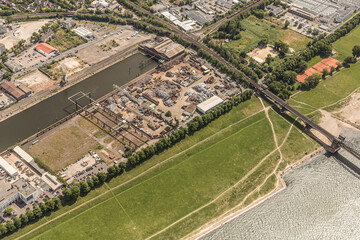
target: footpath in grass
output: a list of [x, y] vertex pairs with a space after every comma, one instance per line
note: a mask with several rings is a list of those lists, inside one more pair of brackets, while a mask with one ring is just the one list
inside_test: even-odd
[[[50, 239], [60, 235], [64, 238], [74, 237], [79, 238], [83, 237], [84, 230], [89, 228], [106, 229], [110, 228], [114, 230], [93, 232], [88, 237], [99, 237], [115, 239], [112, 232], [119, 228], [126, 232], [133, 232], [129, 236], [121, 235], [125, 239], [137, 239], [139, 234], [144, 238], [158, 231], [202, 205], [210, 201], [216, 196], [228, 188], [244, 175], [275, 147], [273, 141], [271, 129], [263, 113], [260, 113], [224, 132], [212, 140], [206, 142], [180, 156], [176, 157], [172, 166], [135, 185], [131, 184], [117, 193], [116, 198], [123, 207], [128, 218], [116, 221], [112, 218], [104, 218], [100, 221], [89, 221], [85, 219], [93, 219], [108, 210], [108, 204], [104, 202], [91, 210], [55, 227], [39, 236], [38, 239]], [[117, 212], [123, 209], [119, 204]]]

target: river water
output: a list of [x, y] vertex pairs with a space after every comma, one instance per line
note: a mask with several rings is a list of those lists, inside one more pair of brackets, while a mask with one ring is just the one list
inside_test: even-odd
[[[288, 172], [284, 176], [287, 188], [263, 203], [203, 237], [204, 240], [231, 239], [360, 239], [360, 161], [345, 151], [341, 149], [338, 154], [331, 156], [325, 154], [318, 156], [301, 166]], [[360, 131], [345, 129], [344, 130], [350, 145], [360, 151]]]
[[86, 93], [91, 92], [92, 98], [97, 99], [113, 90], [113, 84], [116, 84], [120, 86], [130, 81], [139, 75], [155, 67], [157, 63], [153, 62], [142, 68], [140, 68], [140, 63], [149, 58], [139, 53], [134, 55], [98, 73], [41, 102], [26, 110], [0, 123], [0, 152], [20, 141], [29, 137], [40, 130], [43, 129], [64, 117], [75, 110], [75, 108], [67, 98], [80, 91]]

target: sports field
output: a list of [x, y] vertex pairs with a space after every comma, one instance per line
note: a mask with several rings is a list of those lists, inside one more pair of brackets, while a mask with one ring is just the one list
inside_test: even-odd
[[334, 50], [338, 53], [334, 57], [342, 61], [348, 56], [352, 56], [352, 50], [355, 45], [360, 45], [360, 26], [358, 26], [350, 32], [350, 33], [336, 41], [333, 45]]
[[272, 44], [276, 41], [280, 40], [288, 44], [292, 48], [296, 50], [303, 49], [310, 40], [309, 38], [289, 29], [283, 29], [282, 27], [268, 21], [259, 19], [253, 16], [251, 16], [241, 22], [246, 30], [241, 33], [242, 38], [238, 40], [235, 40], [225, 44], [225, 47], [239, 51], [250, 51], [255, 48], [260, 40], [261, 40], [265, 33], [269, 35], [270, 43]]
[[[113, 180], [107, 185], [94, 192], [105, 194], [98, 198], [27, 235], [22, 239], [83, 239], [87, 238], [128, 239], [143, 239], [151, 236], [161, 239], [177, 239], [188, 234], [194, 230], [220, 214], [237, 206], [243, 207], [259, 196], [268, 192], [274, 188], [275, 178], [275, 173], [289, 163], [301, 158], [305, 153], [313, 151], [316, 145], [312, 140], [303, 135], [284, 118], [270, 109], [269, 114], [275, 133], [276, 137], [284, 158], [280, 159], [279, 153], [276, 149], [273, 132], [270, 123], [265, 114], [259, 100], [255, 98], [236, 107], [228, 114], [218, 119], [202, 130], [187, 138], [179, 144], [129, 172]], [[40, 225], [40, 223], [28, 226], [12, 235], [9, 240]], [[60, 210], [47, 218], [48, 221], [78, 205], [78, 203]], [[295, 155], [292, 148], [300, 144], [304, 145]], [[83, 197], [81, 203], [95, 198]]]

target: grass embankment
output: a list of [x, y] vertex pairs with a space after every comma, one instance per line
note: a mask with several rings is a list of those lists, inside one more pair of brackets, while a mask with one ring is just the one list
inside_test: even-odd
[[37, 158], [54, 170], [60, 169], [75, 161], [83, 155], [96, 146], [97, 142], [89, 137], [78, 128], [73, 126], [68, 126], [41, 140], [36, 144], [30, 147], [29, 151], [32, 156]]
[[[104, 238], [117, 239], [120, 233], [122, 239], [136, 239], [148, 237], [174, 223], [176, 223], [157, 237], [164, 239], [178, 238], [187, 234], [203, 224], [247, 199], [244, 204], [249, 204], [250, 200], [269, 191], [273, 187], [274, 181], [272, 173], [279, 160], [279, 154], [275, 152], [259, 164], [262, 159], [275, 149], [271, 128], [263, 112], [246, 119], [245, 117], [262, 109], [257, 99], [253, 99], [235, 108], [228, 114], [211, 123], [208, 127], [187, 138], [173, 148], [157, 156], [128, 173], [117, 178], [109, 183], [110, 188], [119, 186], [110, 193], [71, 213], [29, 235], [25, 239], [37, 236], [38, 239], [100, 237]], [[283, 141], [291, 124], [271, 111], [270, 115], [279, 141]], [[311, 140], [305, 138], [294, 128], [289, 137], [297, 140], [290, 146], [284, 145], [290, 152], [293, 144], [307, 142], [312, 149], [314, 145]], [[140, 177], [123, 185], [120, 184], [160, 162], [161, 164]], [[265, 185], [246, 198], [245, 197], [261, 184]], [[190, 213], [190, 215], [178, 222], [177, 221]], [[107, 191], [103, 186], [99, 191]], [[305, 153], [301, 153], [295, 159], [299, 158]], [[250, 170], [250, 174], [244, 178]], [[181, 154], [175, 155], [184, 150]]]
[[280, 40], [286, 43], [295, 50], [303, 49], [310, 40], [310, 39], [292, 30], [288, 29], [283, 29], [282, 26], [279, 26], [266, 20], [259, 19], [254, 16], [250, 16], [242, 21], [242, 25], [246, 30], [241, 33], [242, 38], [238, 40], [235, 40], [225, 44], [225, 47], [234, 50], [247, 52], [253, 50], [257, 46], [259, 41], [263, 38], [264, 34], [268, 34], [271, 45], [275, 42]]
[[347, 57], [352, 55], [352, 50], [355, 45], [360, 45], [360, 26], [358, 26], [350, 32], [350, 33], [336, 41], [333, 45], [334, 50], [338, 53], [334, 57], [342, 61]]

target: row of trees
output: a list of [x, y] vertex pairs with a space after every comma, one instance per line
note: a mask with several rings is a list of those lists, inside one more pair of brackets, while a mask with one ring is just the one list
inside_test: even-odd
[[[46, 215], [58, 209], [62, 206], [61, 200], [57, 197], [56, 197], [52, 199], [46, 199], [45, 202], [41, 202], [38, 206], [34, 206], [32, 210], [28, 209], [25, 214], [20, 214], [20, 216], [19, 217], [15, 217], [11, 220], [6, 221], [5, 226], [4, 224], [0, 224], [0, 237], [2, 237], [6, 235], [6, 234], [10, 234], [20, 228], [32, 223]], [[8, 211], [12, 212], [12, 209]]]

